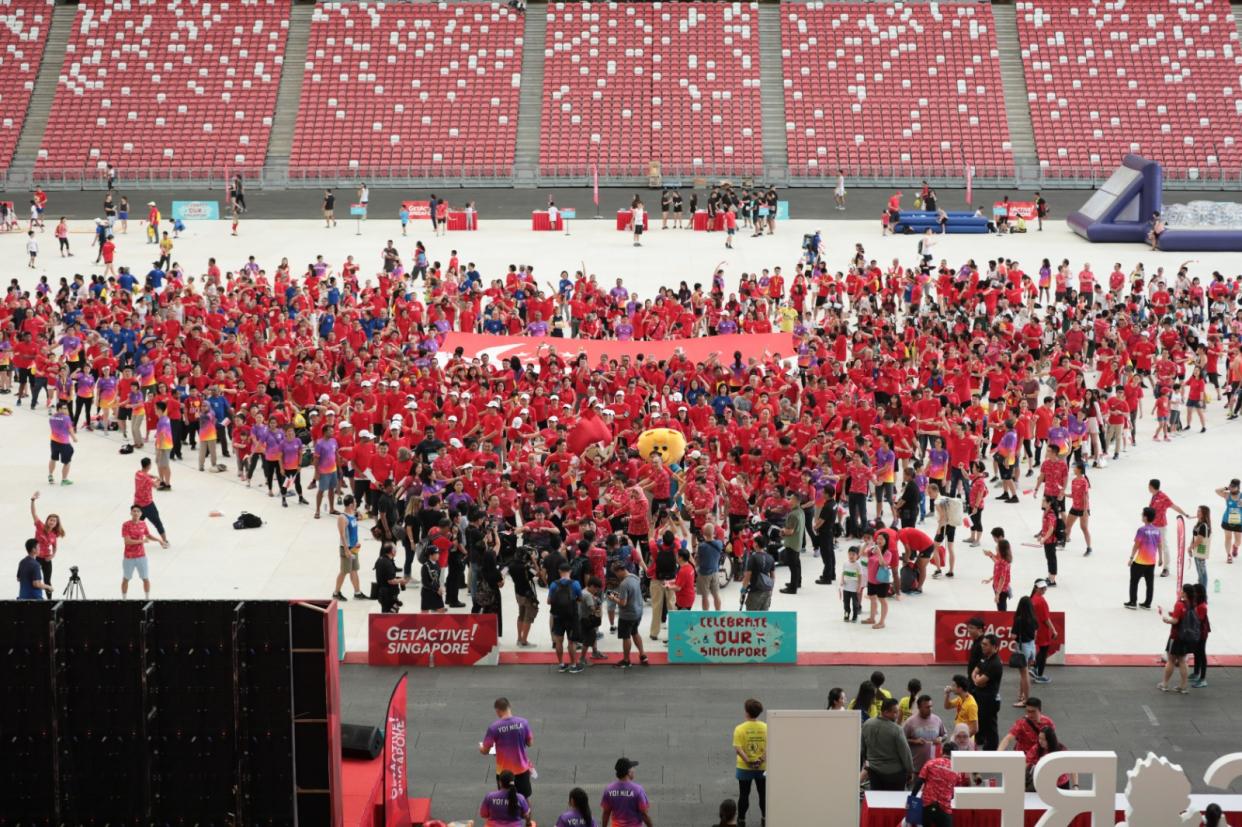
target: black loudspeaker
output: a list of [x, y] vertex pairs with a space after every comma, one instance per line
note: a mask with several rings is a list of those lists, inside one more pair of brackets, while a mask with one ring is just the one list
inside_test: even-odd
[[341, 724], [341, 738], [342, 756], [357, 759], [374, 760], [380, 756], [383, 743], [383, 733], [378, 727], [365, 725]]

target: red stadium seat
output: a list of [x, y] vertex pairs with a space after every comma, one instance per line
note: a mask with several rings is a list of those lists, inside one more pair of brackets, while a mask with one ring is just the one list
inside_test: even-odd
[[19, 138], [51, 25], [53, 0], [0, 0], [0, 102], [3, 106], [0, 116], [0, 170], [7, 169]]
[[1220, 166], [1237, 167], [1242, 160], [1242, 96], [1239, 92], [1242, 49], [1229, 5], [1221, 0], [1140, 0], [1136, 2], [1058, 2], [1017, 2], [1016, 13], [1035, 136], [1042, 165], [1055, 172], [1089, 168], [1113, 169], [1125, 153], [1134, 152], [1161, 162], [1167, 171], [1194, 178], [1216, 173]]
[[540, 164], [545, 174], [583, 174], [595, 162], [604, 174], [645, 175], [648, 161], [660, 161], [664, 175], [723, 174], [756, 174], [762, 169], [758, 10], [756, 3], [582, 3], [555, 3], [548, 5]]
[[193, 169], [216, 175], [263, 167], [284, 55], [291, 0], [85, 0], [79, 6], [35, 171], [83, 171], [103, 168], [109, 161], [131, 176]]
[[499, 2], [486, 4], [331, 2], [318, 5], [312, 20], [301, 102], [290, 160], [290, 170], [311, 172], [327, 167], [355, 169], [371, 178], [391, 175], [511, 175], [516, 137], [523, 34], [523, 19]]
[[792, 174], [820, 175], [844, 168], [877, 167], [897, 171], [907, 167], [915, 175], [930, 173], [929, 167], [957, 172], [967, 163], [992, 170], [1011, 170], [1013, 165], [991, 6], [975, 3], [816, 3], [782, 5], [782, 21], [787, 148]]

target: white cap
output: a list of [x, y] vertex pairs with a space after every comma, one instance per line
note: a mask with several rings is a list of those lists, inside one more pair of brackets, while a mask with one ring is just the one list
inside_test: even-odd
[[358, 433], [358, 438], [373, 438], [373, 434], [369, 430], [365, 429]]
[[457, 416], [455, 415], [451, 415], [448, 417], [448, 421], [452, 422], [456, 422], [459, 421]]
[[321, 394], [319, 397], [319, 401], [322, 402], [326, 402], [330, 400], [330, 399], [329, 395], [325, 394]]
[[456, 438], [452, 438], [449, 443], [451, 447], [458, 448], [462, 447], [461, 441]]
[[360, 383], [362, 387], [370, 387], [372, 386], [372, 382], [368, 380], [364, 380]]
[[522, 425], [523, 421], [521, 417], [514, 417], [511, 424], [511, 427], [519, 427]]
[[678, 402], [682, 401], [683, 398], [681, 392], [674, 392], [671, 396], [671, 401]]
[[496, 400], [492, 400], [487, 403], [487, 407], [493, 407], [500, 408], [501, 406], [500, 402]]
[[695, 449], [688, 454], [691, 459], [696, 459], [701, 458], [702, 454], [699, 450]]
[[529, 409], [527, 408], [522, 408], [520, 411], [521, 414], [527, 414], [529, 413]]
[[520, 394], [520, 398], [525, 399], [529, 399], [531, 398], [529, 393], [525, 393]]
[[620, 397], [624, 397], [625, 395], [624, 390], [619, 389], [615, 392], [615, 396]]
[[404, 406], [408, 410], [414, 410], [418, 408], [417, 402], [411, 401]]
[[448, 395], [460, 395], [458, 391], [455, 389], [451, 389], [448, 391]]
[[559, 400], [559, 395], [557, 394], [550, 394], [549, 397], [550, 400], [553, 399]]
[[353, 428], [352, 422], [346, 420], [341, 423], [340, 428], [342, 429], [349, 428]]
[[615, 416], [615, 411], [609, 408], [602, 411], [603, 415], [611, 416]]
[[553, 415], [549, 416], [547, 421], [552, 422], [558, 422], [559, 420], [557, 416]]
[[563, 403], [562, 407], [565, 409], [572, 409], [572, 408], [571, 404], [567, 402], [568, 403]]

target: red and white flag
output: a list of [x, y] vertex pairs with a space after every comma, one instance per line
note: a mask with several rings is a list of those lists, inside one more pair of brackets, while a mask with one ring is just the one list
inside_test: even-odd
[[593, 186], [593, 198], [595, 206], [599, 206], [599, 187], [598, 164], [592, 164]]
[[973, 165], [966, 165], [965, 170], [965, 200], [967, 206], [971, 206], [973, 201]]
[[383, 761], [384, 797], [384, 827], [409, 827], [411, 820], [408, 797], [408, 744], [410, 740], [407, 736], [406, 715], [408, 674], [403, 674], [397, 683], [391, 696], [386, 717]]

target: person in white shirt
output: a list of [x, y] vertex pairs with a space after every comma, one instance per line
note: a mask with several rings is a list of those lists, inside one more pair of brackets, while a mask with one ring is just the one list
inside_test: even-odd
[[846, 210], [846, 195], [845, 178], [842, 169], [838, 169], [836, 187], [834, 191], [834, 198], [837, 210]]
[[549, 200], [548, 209], [547, 209], [550, 226], [554, 229], [556, 228], [559, 217], [559, 210], [553, 201]]
[[632, 216], [631, 219], [633, 234], [633, 246], [641, 246], [641, 237], [643, 230], [643, 226], [645, 219], [645, 210], [641, 201], [638, 197], [635, 197], [631, 209]]
[[28, 266], [31, 270], [36, 268], [36, 261], [39, 250], [39, 246], [33, 230], [28, 230], [28, 239], [26, 247], [29, 256]]

